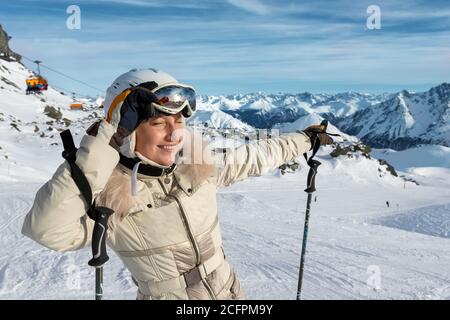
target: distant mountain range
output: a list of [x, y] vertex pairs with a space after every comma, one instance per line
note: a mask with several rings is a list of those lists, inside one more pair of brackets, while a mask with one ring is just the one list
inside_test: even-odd
[[400, 150], [421, 144], [436, 144], [450, 146], [450, 84], [444, 83], [425, 92], [419, 93], [411, 93], [405, 90], [398, 93], [383, 102], [356, 112], [350, 116], [338, 120], [335, 125], [348, 134], [356, 135], [364, 142], [378, 148], [389, 148]]
[[203, 96], [199, 97], [200, 103], [206, 109], [211, 108], [225, 112], [242, 121], [258, 128], [269, 128], [277, 123], [292, 122], [301, 117], [311, 113], [328, 114], [338, 117], [343, 117], [348, 116], [359, 110], [384, 101], [388, 96], [387, 94], [381, 95], [373, 95], [350, 92], [333, 95], [325, 94], [313, 94], [307, 92], [298, 94], [269, 94], [259, 93], [240, 95], [216, 96]]
[[269, 94], [259, 93], [222, 96], [199, 96], [199, 109], [203, 112], [215, 112], [216, 121], [220, 113], [225, 119], [229, 114], [241, 122], [256, 128], [265, 128], [280, 127], [280, 124], [292, 123], [311, 114], [315, 114], [327, 119], [339, 129], [347, 134], [357, 136], [365, 143], [378, 148], [390, 148], [400, 150], [422, 144], [438, 144], [446, 146], [450, 146], [450, 84], [444, 83], [425, 92], [417, 93], [412, 93], [405, 90], [394, 94], [364, 94], [353, 92], [348, 92], [336, 94], [314, 94], [310, 93], [290, 94]]

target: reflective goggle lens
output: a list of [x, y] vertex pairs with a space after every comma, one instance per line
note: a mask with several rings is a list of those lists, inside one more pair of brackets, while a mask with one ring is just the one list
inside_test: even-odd
[[196, 101], [195, 90], [191, 88], [178, 86], [167, 86], [159, 89], [154, 93], [158, 99], [158, 104], [166, 108], [175, 110], [182, 111], [177, 109], [188, 106], [193, 113], [196, 109]]

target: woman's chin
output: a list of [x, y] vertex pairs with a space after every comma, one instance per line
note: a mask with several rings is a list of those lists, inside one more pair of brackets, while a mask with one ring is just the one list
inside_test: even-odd
[[170, 166], [174, 163], [175, 159], [175, 155], [171, 155], [169, 156], [158, 159], [160, 160], [156, 163], [158, 163], [164, 166]]

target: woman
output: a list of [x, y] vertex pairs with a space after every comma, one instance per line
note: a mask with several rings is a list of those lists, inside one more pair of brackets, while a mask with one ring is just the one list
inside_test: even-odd
[[[76, 155], [76, 162], [88, 179], [97, 206], [105, 206], [114, 210], [108, 229], [108, 244], [122, 260], [131, 273], [138, 288], [138, 299], [245, 299], [245, 294], [223, 251], [216, 204], [216, 189], [253, 176], [258, 176], [308, 151], [314, 143], [328, 144], [333, 141], [325, 134], [314, 134], [310, 131], [288, 134], [229, 150], [219, 159], [208, 157], [203, 144], [195, 144], [196, 137], [185, 130], [185, 119], [195, 111], [195, 93], [192, 87], [178, 83], [176, 79], [165, 73], [154, 69], [133, 70], [118, 77], [108, 89], [104, 105], [107, 118], [88, 130], [88, 134], [83, 137]], [[86, 217], [88, 206], [71, 177], [68, 163], [64, 162], [49, 181], [38, 191], [34, 204], [24, 222], [22, 233], [49, 248], [64, 251], [81, 249], [90, 243], [94, 222]]]

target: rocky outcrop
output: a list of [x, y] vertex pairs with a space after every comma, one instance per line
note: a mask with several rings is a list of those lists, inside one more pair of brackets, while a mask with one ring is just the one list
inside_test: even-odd
[[0, 58], [9, 61], [15, 60], [19, 62], [21, 62], [21, 56], [18, 54], [12, 51], [9, 46], [9, 37], [5, 30], [2, 27], [0, 23]]

